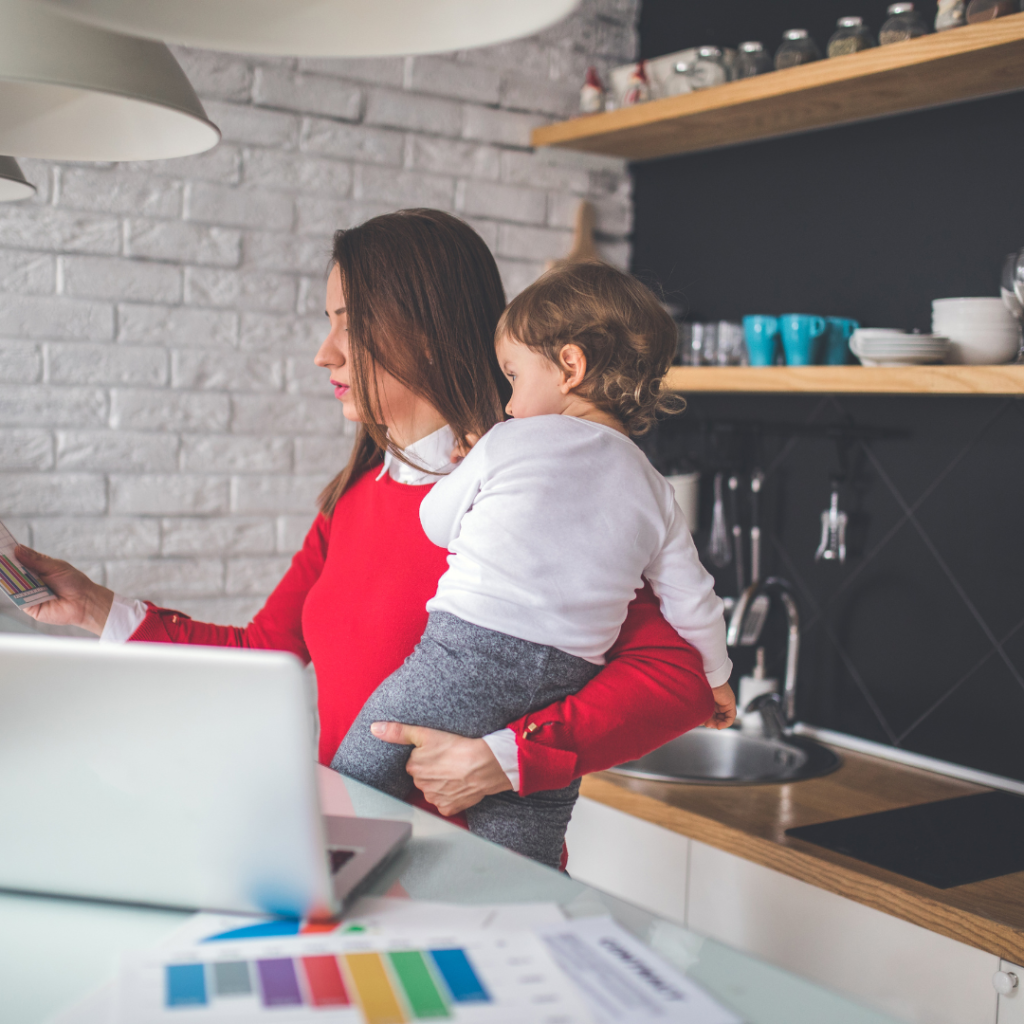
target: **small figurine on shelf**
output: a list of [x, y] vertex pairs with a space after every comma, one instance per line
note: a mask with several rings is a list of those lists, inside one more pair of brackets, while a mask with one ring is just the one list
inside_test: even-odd
[[650, 99], [650, 86], [646, 70], [646, 62], [641, 61], [636, 67], [630, 76], [622, 101], [622, 106], [630, 106], [645, 102]]
[[935, 18], [934, 27], [937, 32], [964, 25], [966, 21], [966, 0], [939, 0], [937, 13]]
[[580, 91], [580, 111], [584, 114], [598, 113], [604, 110], [606, 92], [595, 67], [590, 65], [587, 69], [585, 82]]

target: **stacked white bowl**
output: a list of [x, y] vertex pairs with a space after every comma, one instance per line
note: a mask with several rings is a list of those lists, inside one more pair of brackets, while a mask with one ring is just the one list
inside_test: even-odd
[[1021, 345], [1020, 325], [999, 297], [936, 298], [933, 302], [932, 330], [951, 339], [946, 361], [952, 363], [975, 364], [995, 364], [1016, 361]]

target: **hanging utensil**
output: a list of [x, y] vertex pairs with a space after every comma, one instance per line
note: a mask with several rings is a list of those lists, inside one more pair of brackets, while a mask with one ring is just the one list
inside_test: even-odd
[[720, 471], [714, 478], [714, 500], [711, 530], [708, 553], [713, 564], [719, 567], [724, 567], [732, 561], [732, 553], [726, 520], [722, 487], [723, 475]]
[[845, 564], [846, 552], [845, 534], [849, 515], [839, 509], [839, 480], [833, 480], [829, 508], [821, 513], [821, 536], [814, 560], [837, 561]]
[[740, 520], [738, 501], [739, 478], [735, 475], [731, 475], [728, 481], [728, 485], [730, 492], [730, 507], [733, 524], [731, 528], [733, 540], [737, 593], [741, 595], [745, 588], [744, 556], [743, 545], [743, 532]]
[[[758, 469], [751, 474], [751, 523], [750, 532], [752, 585], [761, 579], [761, 551], [760, 547], [761, 533], [759, 523], [759, 498], [765, 475]], [[748, 609], [739, 641], [741, 646], [753, 646], [759, 639], [770, 609], [770, 600], [767, 594], [762, 593], [755, 598]]]
[[759, 523], [759, 497], [764, 478], [764, 474], [759, 469], [755, 469], [751, 477], [751, 497], [750, 501], [751, 511], [750, 543], [751, 549], [751, 572], [752, 582], [759, 582], [761, 575], [761, 558], [760, 547], [761, 533]]

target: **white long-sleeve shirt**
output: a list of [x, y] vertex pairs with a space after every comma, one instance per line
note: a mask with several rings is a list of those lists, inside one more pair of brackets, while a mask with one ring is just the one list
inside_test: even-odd
[[421, 505], [420, 520], [430, 541], [449, 550], [448, 567], [426, 609], [447, 612], [485, 628], [556, 648], [599, 665], [616, 638], [630, 603], [645, 576], [657, 595], [666, 620], [701, 653], [709, 683], [714, 687], [728, 681], [732, 666], [727, 654], [723, 603], [714, 592], [713, 579], [700, 563], [690, 532], [669, 485], [628, 437], [607, 426], [567, 415], [545, 415], [500, 423], [485, 434], [455, 471], [438, 481]]

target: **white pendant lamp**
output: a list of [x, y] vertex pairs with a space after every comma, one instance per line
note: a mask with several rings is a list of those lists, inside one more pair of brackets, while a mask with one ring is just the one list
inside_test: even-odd
[[16, 161], [12, 158], [0, 155], [0, 202], [16, 201], [28, 198], [35, 193], [36, 188], [25, 179]]
[[47, 4], [94, 25], [166, 41], [235, 52], [301, 56], [371, 56], [421, 54], [487, 46], [536, 33], [567, 16], [580, 0], [41, 0]]
[[0, 0], [0, 152], [59, 160], [112, 161], [163, 159], [206, 151], [219, 141], [219, 131], [208, 119], [185, 74], [164, 43], [130, 37], [74, 21], [33, 0]]

